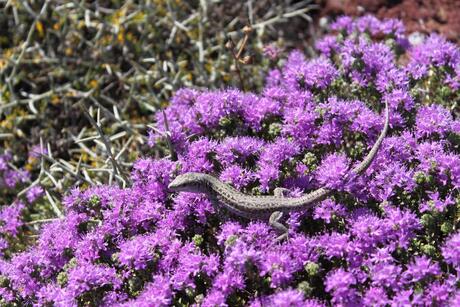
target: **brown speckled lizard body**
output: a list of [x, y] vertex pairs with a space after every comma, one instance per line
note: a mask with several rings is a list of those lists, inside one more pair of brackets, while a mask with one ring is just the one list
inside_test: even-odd
[[[173, 180], [168, 187], [174, 191], [182, 191], [200, 193], [205, 193], [212, 199], [214, 204], [223, 206], [231, 212], [242, 217], [252, 219], [265, 219], [269, 218], [271, 224], [276, 228], [284, 232], [288, 229], [278, 222], [282, 215], [282, 212], [288, 212], [308, 209], [313, 205], [329, 196], [334, 191], [323, 187], [299, 197], [283, 197], [279, 189], [275, 191], [275, 196], [253, 196], [242, 193], [229, 185], [210, 175], [201, 173], [194, 173], [190, 172], [178, 176]], [[364, 160], [357, 166], [351, 170], [353, 176], [361, 175], [370, 165], [374, 159], [386, 135], [389, 124], [389, 114], [388, 105], [386, 102], [385, 107], [385, 113], [386, 113], [384, 126], [377, 140]]]

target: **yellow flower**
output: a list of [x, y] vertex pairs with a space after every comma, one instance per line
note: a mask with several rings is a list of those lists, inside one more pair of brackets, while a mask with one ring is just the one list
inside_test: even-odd
[[141, 23], [145, 21], [145, 15], [146, 17], [145, 13], [141, 12], [136, 13], [132, 18], [132, 21], [135, 23]]
[[52, 95], [51, 99], [51, 103], [54, 105], [58, 105], [61, 101], [59, 96], [57, 95]]
[[3, 59], [0, 59], [0, 71], [2, 71], [7, 65], [7, 61]]
[[36, 25], [35, 26], [36, 29], [40, 37], [43, 38], [44, 36], [44, 27], [41, 21], [37, 21]]
[[93, 79], [89, 81], [88, 86], [93, 89], [96, 89], [98, 86], [98, 81], [94, 79]]
[[117, 41], [121, 44], [123, 44], [125, 40], [124, 31], [124, 30], [122, 27], [117, 35]]
[[72, 56], [73, 52], [73, 49], [69, 47], [68, 46], [65, 50], [65, 55], [68, 56]]

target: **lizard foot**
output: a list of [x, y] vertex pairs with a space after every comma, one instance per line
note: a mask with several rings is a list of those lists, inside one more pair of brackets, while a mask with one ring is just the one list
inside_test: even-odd
[[[288, 238], [288, 228], [283, 224], [280, 221], [283, 215], [283, 213], [279, 211], [277, 211], [272, 213], [269, 220], [269, 224], [276, 230], [281, 234], [275, 239], [275, 242], [280, 242]], [[288, 189], [279, 187], [274, 189], [274, 196], [279, 197], [285, 197], [290, 192]]]
[[282, 219], [283, 213], [280, 211], [276, 211], [271, 214], [271, 215], [269, 219], [269, 224], [276, 230], [281, 234], [275, 239], [275, 242], [279, 242], [283, 240], [288, 238], [288, 228], [280, 222], [281, 217]]

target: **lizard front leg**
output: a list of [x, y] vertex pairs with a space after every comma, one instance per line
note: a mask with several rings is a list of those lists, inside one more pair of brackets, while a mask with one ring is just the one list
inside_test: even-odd
[[[288, 237], [288, 233], [289, 229], [283, 224], [280, 221], [283, 216], [283, 212], [279, 211], [274, 211], [271, 215], [269, 219], [269, 225], [271, 226], [281, 234], [275, 239], [275, 242], [279, 242], [283, 240]], [[289, 190], [284, 188], [275, 188], [274, 193], [275, 197], [284, 197]]]

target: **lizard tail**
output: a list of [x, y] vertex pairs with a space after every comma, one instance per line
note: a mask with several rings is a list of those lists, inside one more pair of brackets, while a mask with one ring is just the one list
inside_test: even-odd
[[377, 140], [366, 157], [365, 158], [360, 164], [351, 170], [351, 171], [355, 176], [360, 175], [367, 169], [375, 158], [378, 151], [387, 133], [389, 126], [389, 110], [388, 103], [389, 102], [385, 101], [385, 121], [384, 126]]

